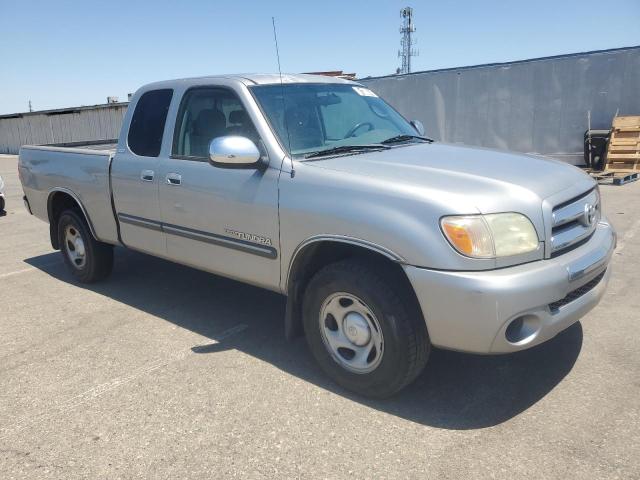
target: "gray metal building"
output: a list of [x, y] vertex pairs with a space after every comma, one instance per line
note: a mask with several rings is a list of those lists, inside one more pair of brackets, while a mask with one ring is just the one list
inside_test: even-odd
[[[360, 80], [395, 106], [406, 118], [422, 120], [429, 136], [442, 141], [548, 155], [578, 164], [582, 162], [583, 134], [587, 127], [587, 112], [591, 110], [592, 128], [609, 128], [614, 114], [640, 115], [640, 46], [518, 61], [429, 71]], [[0, 116], [0, 153], [17, 153], [22, 144], [72, 144], [107, 143], [117, 137], [128, 104], [126, 102]]]
[[591, 110], [592, 128], [610, 128], [612, 118], [618, 111], [620, 115], [640, 115], [640, 46], [509, 62], [429, 71], [359, 80], [386, 99], [406, 117], [422, 121], [429, 136], [441, 141], [548, 155], [578, 164], [583, 162], [583, 135], [587, 127], [587, 112]]
[[128, 103], [124, 102], [98, 105], [5, 115], [0, 115], [0, 153], [16, 154], [22, 145], [28, 144], [64, 145], [68, 146], [101, 143], [110, 143], [118, 137], [122, 122]]

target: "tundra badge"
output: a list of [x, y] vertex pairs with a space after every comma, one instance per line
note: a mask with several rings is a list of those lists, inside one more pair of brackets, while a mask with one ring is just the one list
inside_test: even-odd
[[227, 228], [225, 228], [225, 232], [237, 238], [247, 241], [264, 245], [271, 246], [272, 242], [270, 238], [254, 234], [242, 232]]

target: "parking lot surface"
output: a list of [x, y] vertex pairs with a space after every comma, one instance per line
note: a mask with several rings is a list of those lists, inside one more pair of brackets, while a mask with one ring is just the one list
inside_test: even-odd
[[551, 341], [533, 349], [508, 356], [480, 356], [434, 350], [426, 370], [414, 384], [390, 400], [370, 401], [348, 393], [328, 381], [313, 361], [302, 338], [287, 344], [283, 333], [284, 297], [132, 251], [117, 248], [114, 274], [104, 283], [88, 286], [75, 283], [65, 269], [60, 254], [50, 248], [47, 225], [26, 213], [17, 174], [17, 157], [0, 155], [0, 173], [7, 185], [7, 212], [0, 220], [0, 478], [92, 478], [252, 478], [414, 478], [418, 479], [501, 478], [640, 478], [640, 181], [620, 187], [601, 186], [605, 212], [620, 234], [609, 289], [601, 304], [581, 321]]

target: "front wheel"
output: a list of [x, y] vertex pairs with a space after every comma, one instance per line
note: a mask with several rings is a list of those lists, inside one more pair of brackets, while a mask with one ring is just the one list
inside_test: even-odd
[[73, 210], [66, 210], [61, 215], [58, 222], [58, 236], [60, 248], [65, 263], [70, 271], [77, 280], [83, 283], [92, 283], [104, 279], [111, 273], [113, 265], [113, 249], [111, 245], [100, 242], [94, 239], [90, 232], [87, 224], [83, 217]]
[[329, 265], [320, 270], [312, 279], [305, 291], [303, 307], [305, 334], [312, 353], [323, 370], [340, 385], [365, 396], [381, 398], [391, 396], [414, 380], [426, 365], [430, 346], [425, 324], [412, 297], [400, 287], [401, 283], [390, 280], [394, 277], [359, 260], [346, 260]]

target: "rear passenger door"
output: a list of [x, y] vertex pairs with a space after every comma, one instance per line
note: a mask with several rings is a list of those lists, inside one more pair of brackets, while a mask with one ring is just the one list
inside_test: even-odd
[[210, 140], [221, 136], [236, 135], [247, 137], [260, 147], [261, 140], [242, 100], [232, 87], [216, 87], [194, 87], [187, 90], [182, 97], [176, 116], [171, 154], [168, 158], [163, 158], [161, 166], [160, 201], [163, 228], [166, 237], [168, 257], [179, 262], [271, 289], [279, 289], [280, 266], [278, 256], [279, 237], [278, 214], [278, 189], [279, 161], [262, 168], [220, 168], [209, 163], [208, 154]]
[[[116, 155], [112, 163], [111, 178], [115, 209], [119, 221], [121, 240], [128, 247], [160, 256], [166, 256], [166, 245], [162, 231], [158, 192], [160, 153], [168, 112], [173, 95], [173, 89], [158, 89], [144, 92], [135, 103], [135, 109], [130, 117], [127, 136], [120, 139]], [[127, 118], [123, 124], [127, 127]]]

